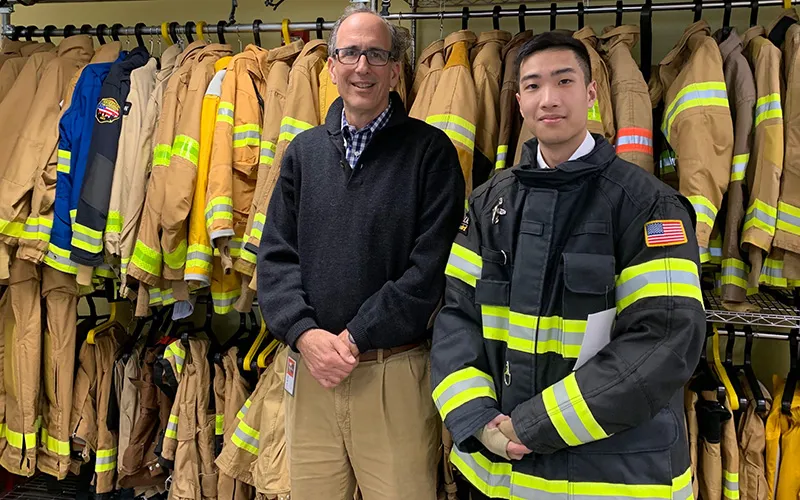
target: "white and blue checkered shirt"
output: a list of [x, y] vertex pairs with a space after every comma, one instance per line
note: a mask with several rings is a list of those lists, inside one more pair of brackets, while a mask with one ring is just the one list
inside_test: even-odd
[[377, 132], [386, 126], [390, 119], [392, 114], [391, 102], [384, 111], [363, 128], [359, 130], [349, 124], [346, 119], [344, 110], [342, 111], [341, 126], [342, 133], [346, 150], [346, 159], [351, 168], [355, 168], [361, 155], [372, 138]]

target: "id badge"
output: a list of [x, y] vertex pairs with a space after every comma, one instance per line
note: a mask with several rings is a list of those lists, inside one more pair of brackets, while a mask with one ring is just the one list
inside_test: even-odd
[[295, 353], [290, 351], [290, 352], [287, 358], [287, 362], [285, 375], [284, 386], [285, 391], [294, 397], [296, 379], [297, 375], [297, 368], [298, 364]]

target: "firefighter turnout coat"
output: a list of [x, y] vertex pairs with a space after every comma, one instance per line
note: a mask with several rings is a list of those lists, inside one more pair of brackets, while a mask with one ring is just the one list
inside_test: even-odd
[[[698, 362], [705, 328], [692, 204], [644, 170], [616, 157], [613, 146], [598, 134], [593, 152], [553, 169], [536, 169], [537, 141], [527, 141], [521, 165], [500, 172], [474, 192], [452, 248], [446, 271], [445, 303], [435, 322], [431, 357], [433, 397], [456, 445], [451, 455], [452, 462], [481, 492], [493, 498], [550, 499], [629, 498], [692, 499], [690, 462], [683, 413], [683, 387]], [[511, 416], [516, 435], [533, 453], [513, 463], [490, 453], [473, 436], [500, 413]], [[615, 320], [608, 343], [579, 367], [575, 365], [587, 331], [597, 330], [590, 315], [601, 312]]]

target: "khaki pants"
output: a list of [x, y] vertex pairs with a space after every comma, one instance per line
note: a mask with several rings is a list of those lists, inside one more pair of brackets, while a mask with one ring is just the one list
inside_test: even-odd
[[385, 360], [360, 363], [348, 378], [332, 390], [324, 389], [312, 376], [299, 356], [294, 395], [287, 398], [287, 439], [290, 451], [291, 500], [352, 500], [357, 484], [365, 500], [436, 500], [436, 470], [441, 444], [441, 424], [431, 397], [429, 351], [422, 347], [410, 351], [394, 355]]

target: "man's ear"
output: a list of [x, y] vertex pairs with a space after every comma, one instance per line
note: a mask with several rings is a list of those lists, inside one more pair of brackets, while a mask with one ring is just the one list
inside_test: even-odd
[[336, 75], [334, 69], [336, 64], [336, 60], [332, 57], [327, 58], [327, 64], [330, 78], [332, 83], [336, 86], [338, 84]]
[[521, 106], [521, 98], [519, 93], [516, 93], [515, 96], [517, 101], [521, 116], [523, 117], [523, 120], [525, 118], [524, 113]]
[[597, 83], [593, 80], [587, 87], [587, 97], [588, 101], [587, 103], [588, 107], [592, 107], [597, 100]]
[[390, 88], [396, 88], [399, 82], [400, 72], [402, 68], [401, 62], [397, 61], [390, 61], [391, 67], [391, 73]]

